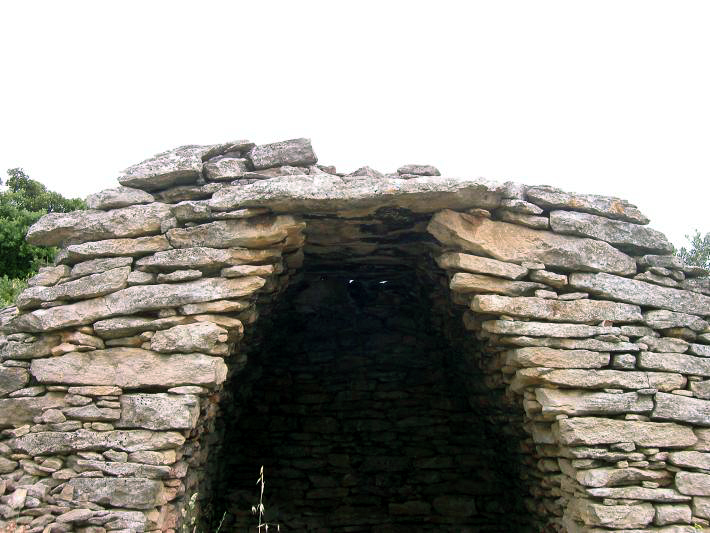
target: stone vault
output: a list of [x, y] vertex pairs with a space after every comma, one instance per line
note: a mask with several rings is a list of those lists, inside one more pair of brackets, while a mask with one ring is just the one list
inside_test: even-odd
[[549, 187], [444, 177], [432, 166], [407, 165], [386, 176], [366, 166], [346, 176], [318, 163], [309, 141], [300, 139], [265, 145], [239, 141], [213, 146], [184, 146], [125, 169], [117, 187], [88, 197], [89, 211], [47, 214], [27, 232], [32, 244], [61, 247], [54, 266], [43, 268], [11, 308], [0, 313], [0, 527], [36, 532], [181, 531], [254, 530], [250, 507], [258, 502], [257, 473], [265, 465], [267, 517], [289, 531], [419, 531], [694, 532], [710, 524], [710, 283], [707, 272], [674, 258], [670, 243], [635, 206], [617, 198], [568, 193]]

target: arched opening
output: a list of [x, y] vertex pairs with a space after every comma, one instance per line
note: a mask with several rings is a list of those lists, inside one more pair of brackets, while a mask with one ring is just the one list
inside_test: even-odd
[[532, 522], [523, 502], [528, 495], [521, 457], [522, 408], [505, 402], [502, 388], [493, 388], [482, 347], [463, 327], [464, 306], [453, 306], [446, 276], [429, 256], [433, 244], [421, 230], [425, 222], [401, 211], [396, 222], [391, 213], [380, 214], [380, 221], [310, 220], [303, 268], [273, 305], [261, 305], [259, 320], [241, 343], [248, 363], [233, 373], [222, 395], [206, 471], [212, 488], [202, 496], [213, 529], [221, 522], [223, 530], [248, 530], [257, 523], [251, 508], [259, 503], [258, 471], [263, 464], [266, 483], [263, 501], [268, 521], [286, 531], [491, 531], [532, 531]]

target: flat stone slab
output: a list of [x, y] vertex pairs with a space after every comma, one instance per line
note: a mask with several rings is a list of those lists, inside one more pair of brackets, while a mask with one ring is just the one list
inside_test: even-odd
[[164, 152], [124, 170], [118, 180], [121, 185], [148, 191], [154, 191], [180, 185], [192, 184], [196, 182], [201, 174], [203, 164], [202, 157], [208, 153], [211, 147], [188, 145]]
[[256, 250], [238, 247], [228, 248], [190, 247], [158, 252], [154, 254], [136, 261], [136, 266], [151, 272], [169, 271], [177, 269], [188, 268], [211, 270], [218, 270], [227, 266], [274, 261], [281, 258], [281, 250], [277, 248], [272, 248]]
[[178, 228], [172, 229], [167, 232], [168, 239], [173, 247], [178, 248], [207, 247], [216, 248], [248, 247], [253, 248], [266, 248], [274, 245], [286, 239], [290, 233], [302, 229], [306, 224], [296, 222], [292, 216], [284, 215], [276, 217], [267, 217], [261, 218], [224, 220], [212, 222], [188, 228]]
[[306, 175], [282, 176], [250, 184], [223, 188], [213, 194], [209, 204], [214, 211], [228, 211], [239, 208], [268, 206], [275, 212], [310, 213], [328, 213], [356, 211], [366, 214], [383, 207], [398, 207], [421, 213], [431, 213], [444, 209], [465, 209], [474, 207], [495, 208], [500, 202], [505, 185], [488, 180], [444, 177], [423, 177], [408, 179], [362, 177], [357, 179], [349, 179], [325, 173]]
[[544, 347], [525, 347], [506, 351], [506, 364], [511, 366], [532, 367], [565, 368], [580, 368], [584, 369], [597, 368], [601, 368], [608, 365], [610, 360], [610, 354], [608, 353], [584, 350], [561, 350]]
[[145, 205], [126, 207], [109, 211], [92, 210], [76, 211], [65, 213], [50, 213], [45, 215], [29, 228], [26, 238], [30, 244], [45, 246], [58, 246], [64, 244], [78, 244], [89, 241], [143, 236], [158, 233], [161, 229], [161, 223], [172, 216], [169, 205], [161, 203], [152, 203]]
[[646, 447], [674, 448], [691, 446], [698, 440], [691, 428], [672, 423], [645, 422], [591, 417], [577, 417], [560, 420], [553, 427], [553, 432], [562, 444], [570, 446], [577, 446], [607, 444], [613, 444], [621, 442], [632, 442], [639, 446]]
[[569, 280], [570, 286], [576, 289], [590, 292], [592, 294], [619, 301], [684, 313], [693, 314], [701, 317], [710, 316], [710, 297], [699, 293], [672, 288], [626, 278], [606, 273], [571, 273]]
[[545, 285], [533, 282], [517, 281], [513, 281], [485, 275], [462, 272], [458, 272], [453, 275], [449, 286], [452, 291], [465, 294], [470, 293], [497, 293], [512, 296], [518, 296], [532, 294], [535, 290], [545, 288]]
[[658, 392], [655, 396], [655, 407], [651, 415], [652, 419], [667, 420], [682, 422], [699, 426], [710, 426], [710, 401], [677, 395]]
[[710, 359], [687, 354], [644, 352], [639, 353], [638, 360], [638, 367], [646, 369], [673, 372], [702, 376], [710, 376]]
[[636, 390], [653, 388], [663, 391], [671, 391], [683, 387], [686, 383], [686, 378], [680, 374], [656, 372], [646, 372], [615, 370], [532, 368], [524, 368], [517, 371], [511, 384], [511, 388], [517, 391], [531, 385], [540, 385], [558, 387], [585, 389], [601, 389], [610, 388]]
[[59, 408], [64, 406], [64, 394], [50, 393], [43, 396], [0, 399], [0, 427], [17, 427], [27, 424], [32, 424], [34, 417], [41, 415], [44, 410], [54, 408]]
[[640, 307], [623, 303], [591, 300], [581, 300], [567, 301], [551, 300], [533, 297], [511, 297], [495, 295], [476, 295], [471, 302], [471, 309], [477, 312], [495, 314], [501, 314], [560, 322], [587, 323], [593, 323], [608, 320], [615, 322], [636, 322], [642, 320]]
[[159, 285], [134, 286], [123, 289], [108, 295], [67, 305], [37, 310], [21, 315], [11, 320], [5, 328], [16, 331], [38, 332], [91, 323], [101, 319], [188, 304], [231, 298], [239, 298], [247, 296], [264, 286], [265, 280], [259, 277], [251, 276], [230, 279], [216, 278], [205, 278], [190, 282]]
[[572, 271], [611, 272], [616, 274], [627, 275], [636, 273], [636, 264], [635, 260], [607, 243], [596, 240], [565, 235], [529, 228], [445, 209], [435, 214], [430, 221], [427, 229], [438, 241], [447, 246], [458, 247], [465, 251], [503, 261], [515, 263], [538, 261], [546, 265]]
[[675, 482], [678, 491], [684, 494], [694, 496], [710, 496], [710, 474], [696, 473], [681, 471], [676, 474]]
[[113, 385], [128, 389], [134, 389], [144, 387], [160, 387], [165, 388], [183, 385], [193, 385], [216, 386], [226, 379], [227, 367], [222, 358], [197, 353], [165, 355], [138, 348], [117, 347], [87, 352], [71, 352], [62, 356], [45, 359], [34, 359], [30, 368], [31, 374], [41, 383], [58, 383], [72, 385]]
[[180, 395], [160, 393], [151, 394], [141, 393], [139, 394], [125, 394], [120, 397], [121, 407], [121, 417], [113, 425], [118, 428], [143, 428], [157, 431], [175, 429], [192, 429], [196, 426], [200, 411], [199, 397], [192, 395]]
[[74, 263], [96, 258], [123, 256], [127, 257], [132, 256], [140, 256], [170, 249], [172, 247], [164, 235], [155, 235], [157, 236], [140, 237], [132, 239], [111, 239], [72, 245], [60, 251], [60, 261], [65, 262]]
[[514, 280], [520, 279], [528, 274], [528, 269], [519, 265], [473, 255], [454, 252], [447, 252], [436, 257], [436, 262], [442, 269], [457, 270], [481, 274], [488, 274]]
[[541, 404], [543, 414], [564, 414], [572, 416], [597, 415], [611, 415], [625, 413], [640, 413], [649, 412], [655, 407], [651, 396], [643, 396], [634, 392], [619, 394], [596, 392], [557, 390], [538, 388], [535, 392], [537, 401]]
[[157, 432], [146, 430], [129, 430], [95, 431], [83, 429], [71, 432], [42, 432], [30, 433], [4, 442], [14, 450], [32, 455], [59, 454], [73, 453], [77, 451], [101, 450], [110, 449], [129, 452], [172, 449], [179, 447], [185, 442], [185, 438], [179, 432]]
[[151, 203], [155, 201], [154, 196], [142, 190], [120, 186], [116, 188], [107, 189], [88, 196], [86, 199], [87, 206], [91, 209], [109, 210], [133, 205]]
[[482, 323], [483, 330], [493, 333], [505, 335], [520, 335], [536, 337], [571, 338], [582, 338], [591, 337], [597, 335], [616, 335], [622, 333], [619, 327], [600, 326], [592, 326], [580, 324], [564, 324], [540, 322], [527, 322], [507, 320], [489, 320]]
[[[599, 498], [630, 499], [652, 501], [665, 503], [682, 502], [690, 501], [691, 497], [681, 494], [674, 489], [666, 488], [649, 488], [633, 486], [631, 487], [611, 487], [589, 488], [585, 490], [591, 496]], [[674, 452], [678, 454], [683, 452]]]
[[300, 138], [263, 145], [254, 146], [246, 155], [256, 170], [286, 165], [299, 166], [308, 166], [317, 164], [317, 158], [314, 152], [309, 139]]
[[74, 490], [74, 498], [78, 500], [87, 500], [94, 503], [116, 507], [138, 509], [150, 509], [157, 506], [160, 502], [160, 496], [163, 491], [163, 482], [142, 478], [82, 478], [78, 477], [69, 480], [68, 485]]

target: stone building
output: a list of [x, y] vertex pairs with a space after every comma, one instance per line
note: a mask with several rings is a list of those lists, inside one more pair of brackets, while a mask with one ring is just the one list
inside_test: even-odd
[[[29, 243], [61, 247], [54, 266], [43, 268], [11, 308], [0, 313], [0, 528], [38, 532], [255, 531], [258, 518], [251, 513], [262, 497], [266, 520], [286, 531], [353, 532], [696, 532], [710, 524], [710, 283], [707, 272], [674, 258], [670, 243], [634, 205], [617, 198], [568, 193], [550, 187], [442, 177], [434, 166], [407, 165], [386, 176], [366, 166], [346, 176], [318, 163], [308, 139], [257, 146], [244, 140], [215, 146], [184, 146], [124, 170], [117, 187], [89, 197], [89, 211], [46, 214], [27, 233]], [[256, 485], [262, 465], [266, 486]]]

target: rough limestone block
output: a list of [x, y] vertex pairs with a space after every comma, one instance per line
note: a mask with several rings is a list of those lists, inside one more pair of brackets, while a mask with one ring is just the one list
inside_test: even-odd
[[0, 366], [0, 397], [5, 396], [24, 387], [29, 381], [29, 372], [23, 368]]
[[658, 470], [631, 468], [604, 467], [600, 468], [582, 469], [577, 471], [575, 475], [576, 480], [582, 485], [586, 487], [611, 487], [621, 485], [637, 484], [643, 481], [648, 481], [664, 485], [671, 483], [672, 479], [672, 474], [665, 470]]
[[675, 481], [676, 487], [680, 493], [693, 496], [710, 496], [710, 474], [696, 473], [681, 471], [676, 474]]
[[700, 376], [710, 376], [710, 359], [701, 357], [697, 357], [689, 354], [669, 353], [640, 352], [638, 358], [638, 364], [640, 368], [673, 372], [677, 372]]
[[264, 145], [258, 145], [251, 149], [247, 155], [253, 166], [256, 170], [285, 165], [300, 166], [307, 166], [317, 164], [317, 158], [313, 150], [309, 139], [300, 138]]
[[426, 230], [444, 245], [461, 248], [465, 251], [509, 262], [538, 261], [546, 265], [567, 270], [598, 271], [627, 275], [636, 273], [636, 265], [633, 259], [610, 245], [600, 241], [563, 235], [531, 229], [508, 223], [495, 221], [449, 210], [443, 210], [433, 216]]
[[506, 353], [506, 364], [513, 366], [531, 367], [568, 368], [600, 368], [608, 365], [610, 360], [610, 354], [584, 350], [559, 350], [543, 347], [525, 347], [507, 351]]
[[697, 451], [679, 451], [669, 453], [669, 460], [671, 464], [681, 467], [706, 470], [710, 471], [710, 453], [705, 453]]
[[69, 480], [68, 485], [74, 489], [74, 498], [78, 500], [87, 500], [94, 503], [124, 508], [141, 509], [150, 509], [160, 504], [160, 497], [163, 491], [163, 485], [160, 481], [138, 478], [76, 478]]
[[583, 446], [588, 445], [611, 444], [622, 442], [632, 442], [639, 446], [648, 447], [681, 448], [693, 445], [698, 439], [691, 428], [672, 423], [647, 422], [610, 419], [594, 417], [580, 417], [560, 420], [553, 427], [553, 432], [562, 444], [570, 446]]
[[586, 489], [586, 493], [594, 497], [600, 498], [629, 499], [651, 501], [664, 503], [681, 502], [688, 502], [692, 499], [689, 496], [683, 495], [671, 488], [649, 488], [633, 486], [627, 487], [610, 487], [592, 488]]
[[437, 257], [436, 261], [439, 267], [450, 270], [461, 270], [474, 273], [483, 274], [488, 274], [513, 280], [517, 280], [527, 275], [528, 269], [513, 263], [509, 263], [488, 258], [480, 257], [473, 255], [456, 252], [447, 252]]
[[183, 353], [198, 352], [215, 355], [226, 355], [228, 350], [226, 343], [228, 339], [228, 331], [210, 322], [203, 322], [191, 324], [178, 325], [168, 329], [157, 331], [150, 341], [151, 350], [162, 353]]
[[644, 389], [655, 389], [663, 391], [670, 391], [678, 389], [684, 386], [687, 378], [679, 374], [674, 374], [612, 370], [532, 368], [524, 368], [517, 371], [511, 383], [511, 389], [518, 392], [531, 385], [585, 389], [606, 389], [606, 388], [639, 390]]
[[677, 421], [700, 426], [710, 426], [710, 401], [671, 394], [667, 394], [659, 392], [655, 397], [655, 407], [651, 416], [653, 419]]
[[113, 424], [118, 428], [142, 428], [160, 431], [172, 429], [192, 429], [196, 426], [200, 411], [199, 400], [197, 396], [191, 395], [155, 393], [157, 394], [125, 394], [120, 397], [121, 407], [121, 417]]
[[29, 287], [38, 286], [51, 286], [56, 284], [61, 278], [69, 276], [70, 270], [68, 266], [62, 265], [57, 266], [50, 266], [40, 267], [38, 273], [27, 281]]
[[164, 235], [155, 235], [157, 236], [141, 237], [133, 239], [111, 239], [85, 243], [69, 246], [65, 249], [60, 251], [60, 255], [64, 254], [65, 258], [61, 261], [72, 263], [103, 257], [126, 256], [139, 256], [170, 249], [171, 247], [167, 239]]
[[185, 146], [164, 152], [124, 170], [118, 180], [121, 185], [148, 191], [154, 191], [178, 185], [182, 185], [195, 183], [201, 175], [202, 169], [202, 156], [209, 152], [210, 147], [194, 146]]
[[90, 209], [107, 210], [120, 208], [138, 204], [145, 204], [155, 202], [154, 196], [142, 190], [120, 186], [116, 188], [107, 189], [91, 195], [86, 198], [87, 205]]
[[588, 500], [584, 500], [576, 498], [570, 503], [571, 512], [584, 522], [587, 526], [600, 526], [616, 530], [636, 528], [641, 528], [650, 524], [655, 516], [654, 506], [649, 503], [645, 503], [629, 505], [612, 505], [610, 506], [594, 503]]
[[691, 509], [689, 505], [677, 504], [659, 504], [655, 506], [656, 515], [655, 513], [654, 524], [661, 526], [671, 524], [690, 524], [692, 519]]
[[613, 394], [601, 392], [591, 392], [572, 390], [555, 390], [539, 388], [535, 390], [536, 400], [541, 404], [543, 414], [564, 414], [572, 416], [597, 415], [611, 415], [623, 413], [642, 413], [651, 411], [654, 406], [652, 398], [648, 396], [641, 396], [634, 392], [619, 394]]
[[41, 415], [44, 410], [63, 407], [65, 405], [64, 400], [64, 395], [59, 393], [50, 393], [43, 396], [0, 399], [0, 428], [11, 427], [17, 427], [27, 424], [31, 424], [35, 416]]
[[542, 322], [528, 322], [508, 320], [490, 320], [482, 322], [482, 327], [484, 331], [504, 335], [520, 335], [536, 337], [557, 337], [564, 338], [577, 337], [579, 338], [590, 337], [597, 335], [616, 335], [622, 332], [620, 328], [608, 326], [593, 326], [578, 324], [557, 324]]
[[512, 281], [479, 274], [465, 273], [455, 273], [451, 280], [449, 288], [453, 291], [464, 294], [473, 293], [495, 293], [513, 296], [521, 296], [530, 294], [537, 289], [545, 288], [541, 283], [518, 281]]
[[157, 252], [150, 256], [140, 259], [136, 263], [136, 267], [152, 272], [159, 272], [163, 270], [172, 270], [184, 268], [191, 268], [209, 271], [216, 271], [226, 266], [252, 263], [271, 262], [281, 258], [281, 250], [277, 248], [254, 250], [239, 247], [235, 248], [223, 249], [204, 247], [190, 247]]
[[268, 217], [249, 219], [238, 219], [217, 221], [188, 228], [177, 228], [168, 230], [167, 236], [172, 246], [176, 248], [206, 247], [217, 248], [247, 247], [254, 248], [264, 248], [275, 245], [287, 238], [290, 233], [303, 228], [305, 224], [299, 223], [289, 214], [276, 217]]
[[179, 447], [185, 442], [185, 438], [179, 432], [157, 432], [145, 430], [131, 430], [97, 431], [81, 429], [71, 432], [42, 432], [30, 433], [4, 442], [13, 450], [34, 456], [49, 454], [65, 454], [88, 450], [109, 449], [130, 452], [171, 449]]

